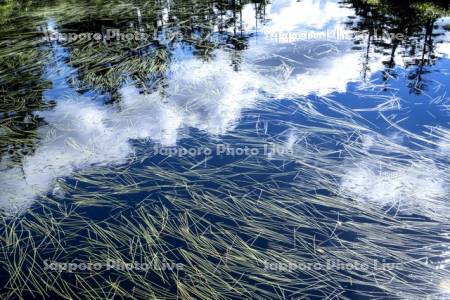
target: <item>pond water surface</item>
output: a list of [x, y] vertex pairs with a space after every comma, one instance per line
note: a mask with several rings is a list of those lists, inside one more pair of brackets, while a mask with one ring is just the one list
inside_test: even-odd
[[152, 1], [0, 2], [2, 18], [0, 32], [0, 189], [1, 231], [0, 272], [1, 295], [10, 299], [450, 299], [450, 207], [450, 131], [449, 127], [450, 23], [448, 4], [437, 1], [404, 5], [390, 1], [276, 0], [271, 2]]

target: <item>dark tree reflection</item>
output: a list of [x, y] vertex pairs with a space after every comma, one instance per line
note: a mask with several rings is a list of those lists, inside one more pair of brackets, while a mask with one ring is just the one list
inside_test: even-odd
[[[378, 1], [351, 0], [344, 2], [352, 5], [360, 19], [354, 22], [349, 22], [348, 26], [356, 32], [361, 33], [367, 33], [365, 41], [359, 39], [354, 42], [359, 45], [365, 44], [366, 54], [362, 72], [365, 79], [367, 76], [371, 53], [381, 53], [384, 57], [383, 63], [386, 67], [384, 78], [386, 82], [390, 77], [395, 77], [396, 57], [401, 57], [404, 62], [404, 67], [408, 68], [411, 92], [420, 94], [426, 87], [423, 76], [427, 72], [427, 66], [433, 65], [439, 57], [434, 54], [435, 46], [439, 41], [439, 37], [444, 35], [442, 26], [436, 26], [436, 21], [441, 17], [449, 12], [449, 4], [445, 1], [429, 1], [425, 2], [415, 1]], [[393, 36], [402, 38], [389, 38]]]

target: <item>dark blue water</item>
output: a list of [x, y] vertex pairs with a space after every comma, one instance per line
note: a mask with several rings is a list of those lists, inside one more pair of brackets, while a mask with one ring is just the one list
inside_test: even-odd
[[[2, 211], [1, 296], [31, 299], [61, 299], [63, 291], [75, 298], [89, 297], [90, 290], [102, 291], [96, 297], [145, 299], [143, 289], [159, 298], [232, 299], [447, 299], [449, 294], [448, 250], [449, 140], [449, 106], [447, 88], [449, 82], [448, 21], [445, 5], [436, 1], [433, 14], [416, 4], [398, 10], [397, 4], [369, 5], [361, 1], [304, 1], [245, 2], [183, 2], [171, 4], [142, 2], [118, 4], [79, 2], [68, 15], [66, 4], [50, 3], [14, 13], [5, 5], [6, 23], [2, 31], [1, 122], [0, 207]], [[146, 260], [151, 255], [188, 266], [180, 272], [165, 271], [165, 279], [156, 269], [133, 276], [114, 270], [65, 272], [43, 271], [43, 261], [84, 262], [119, 256], [128, 261]], [[44, 30], [60, 37], [63, 33], [103, 33], [112, 28], [152, 34], [151, 39], [127, 41], [88, 41], [42, 40]], [[283, 271], [264, 268], [264, 259], [276, 264], [287, 262], [324, 264], [334, 261], [370, 264], [369, 270], [332, 269]], [[393, 40], [372, 32], [404, 33], [404, 40]], [[373, 262], [396, 264], [392, 270], [372, 269]], [[105, 296], [113, 281], [129, 295], [117, 289]], [[12, 244], [10, 231], [23, 238]], [[217, 276], [228, 284], [220, 286]]]

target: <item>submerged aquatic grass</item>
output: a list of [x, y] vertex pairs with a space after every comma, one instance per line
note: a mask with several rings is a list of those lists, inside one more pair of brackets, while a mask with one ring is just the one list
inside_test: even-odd
[[[382, 70], [383, 56], [374, 52], [368, 77], [378, 72], [392, 80], [369, 80], [350, 91], [348, 83], [360, 80], [359, 57], [342, 45], [316, 42], [312, 43], [249, 49], [237, 59], [233, 50], [202, 45], [202, 58], [170, 54], [173, 49], [159, 49], [135, 56], [123, 50], [96, 45], [75, 45], [64, 68], [54, 67], [52, 57], [46, 68], [50, 75], [63, 69], [70, 84], [64, 87], [63, 97], [47, 99], [34, 110], [26, 100], [8, 101], [5, 110], [13, 115], [2, 119], [4, 145], [29, 145], [31, 151], [18, 156], [14, 150], [2, 156], [2, 199], [17, 199], [12, 208], [2, 200], [0, 265], [5, 284], [1, 292], [3, 298], [124, 299], [216, 299], [366, 298], [435, 299], [448, 296], [449, 213], [448, 206], [450, 131], [443, 124], [411, 130], [398, 115], [410, 108], [394, 81], [409, 77], [408, 69]], [[216, 148], [218, 144], [259, 149], [259, 155], [202, 155], [166, 156], [155, 153], [155, 147]], [[109, 261], [152, 265], [147, 271], [134, 268], [105, 268], [68, 271], [49, 268], [50, 263], [104, 264]], [[441, 96], [429, 101], [448, 113], [448, 99], [438, 88], [446, 82], [436, 82], [433, 86]], [[364, 100], [364, 107], [352, 108], [339, 98], [339, 94]], [[16, 123], [23, 125], [22, 107], [33, 116], [27, 120], [36, 127], [14, 130]], [[64, 5], [51, 13], [60, 24], [76, 22], [76, 13], [67, 20], [61, 17]], [[124, 20], [137, 10], [128, 6], [112, 6]], [[100, 103], [96, 94], [106, 91], [114, 95], [109, 103]], [[87, 87], [90, 93], [73, 97], [69, 90], [82, 90]], [[189, 4], [178, 7], [181, 16], [191, 14]], [[54, 52], [63, 53], [71, 46], [50, 46]], [[373, 115], [390, 129], [389, 134], [381, 130]]]
[[[335, 120], [317, 111], [313, 119], [310, 110], [297, 110], [310, 120], [329, 126], [307, 126], [290, 122], [282, 123], [288, 132], [300, 136], [306, 132], [308, 137], [294, 143], [292, 153], [285, 157], [245, 157], [217, 166], [203, 163], [203, 158], [172, 157], [165, 160], [155, 159], [151, 153], [139, 153], [124, 167], [98, 167], [77, 172], [70, 181], [58, 181], [59, 188], [69, 196], [63, 202], [42, 198], [35, 207], [39, 212], [17, 219], [4, 219], [2, 259], [8, 267], [10, 295], [28, 293], [39, 295], [59, 295], [64, 298], [107, 298], [112, 296], [130, 298], [196, 298], [207, 299], [252, 298], [256, 295], [269, 299], [280, 298], [284, 295], [320, 297], [345, 297], [345, 292], [355, 285], [355, 293], [372, 298], [393, 295], [409, 299], [442, 294], [436, 287], [449, 275], [447, 270], [438, 268], [439, 264], [424, 259], [439, 259], [448, 242], [446, 194], [402, 195], [401, 199], [416, 203], [394, 203], [397, 207], [382, 209], [384, 196], [368, 201], [355, 190], [350, 188], [350, 195], [340, 184], [339, 174], [346, 173], [341, 168], [359, 161], [375, 168], [385, 164], [392, 185], [397, 175], [406, 172], [419, 180], [417, 188], [426, 193], [429, 183], [420, 179], [431, 175], [428, 169], [411, 172], [417, 162], [425, 162], [437, 154], [430, 145], [423, 145], [418, 151], [399, 144], [355, 123], [353, 118]], [[56, 262], [72, 262], [75, 256], [79, 262], [132, 261], [151, 263], [161, 260], [170, 263], [183, 263], [183, 269], [142, 272], [138, 270], [87, 271], [68, 274], [43, 270], [45, 259]], [[296, 265], [312, 261], [326, 266], [329, 261], [369, 266], [367, 270], [326, 269], [325, 273], [319, 270], [274, 271], [265, 267], [269, 263]], [[256, 146], [270, 142], [285, 146], [285, 136], [254, 135], [255, 129], [236, 129], [228, 133], [230, 141]], [[242, 126], [250, 128], [266, 120], [269, 127], [278, 119], [262, 120], [263, 116], [283, 111], [275, 101], [259, 105], [260, 113], [249, 117]], [[86, 217], [86, 207], [107, 208], [108, 215], [101, 221]], [[438, 179], [448, 183], [448, 173], [444, 172], [448, 162], [447, 152], [442, 152], [442, 156], [433, 157], [433, 161], [443, 160], [435, 166], [443, 172]], [[325, 146], [327, 141], [342, 142], [342, 153], [307, 143], [319, 138]], [[395, 263], [396, 268], [378, 269], [373, 263], [381, 258]], [[434, 131], [436, 145], [449, 139], [448, 131]], [[427, 219], [408, 216], [402, 209], [402, 204], [408, 209], [418, 209]], [[142, 195], [142, 201], [129, 203], [128, 197], [135, 194]], [[204, 137], [196, 140], [204, 146], [216, 143]], [[345, 178], [362, 176], [350, 168]], [[337, 164], [338, 156], [348, 157], [349, 163]], [[367, 145], [367, 137], [374, 139], [372, 148]], [[363, 186], [374, 179], [364, 177]], [[319, 187], [329, 193], [312, 192]]]

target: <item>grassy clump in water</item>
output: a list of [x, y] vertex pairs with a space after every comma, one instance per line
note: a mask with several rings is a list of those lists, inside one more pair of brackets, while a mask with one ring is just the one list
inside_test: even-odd
[[[386, 116], [382, 103], [373, 110], [414, 145], [409, 147], [377, 133], [357, 111], [353, 111], [331, 98], [292, 95], [291, 107], [280, 101], [263, 101], [258, 104], [258, 112], [245, 112], [238, 128], [221, 136], [223, 143], [256, 147], [273, 144], [283, 148], [288, 144], [294, 149], [290, 155], [265, 155], [237, 157], [230, 161], [204, 157], [160, 158], [149, 150], [152, 144], [144, 142], [123, 166], [96, 166], [76, 172], [73, 177], [58, 180], [58, 189], [67, 194], [64, 200], [49, 195], [42, 198], [23, 216], [12, 218], [2, 215], [0, 266], [8, 281], [2, 291], [4, 298], [25, 298], [54, 295], [67, 299], [103, 299], [115, 297], [135, 299], [236, 299], [260, 297], [270, 299], [287, 297], [348, 298], [357, 295], [373, 298], [399, 297], [409, 299], [444, 296], [446, 292], [438, 289], [450, 275], [447, 269], [439, 269], [439, 258], [444, 260], [449, 231], [446, 196], [426, 189], [429, 176], [437, 174], [435, 181], [448, 185], [449, 179], [445, 171], [449, 161], [445, 151], [450, 133], [443, 127], [416, 133], [409, 132]], [[166, 53], [130, 58], [117, 49], [117, 56], [105, 54], [102, 45], [72, 45], [71, 62], [83, 74], [80, 85], [111, 88], [121, 83], [123, 72], [137, 77], [165, 73]], [[46, 268], [50, 262], [104, 263], [110, 260], [117, 262], [139, 262], [154, 266], [149, 272], [132, 269], [57, 271]], [[386, 207], [358, 190], [372, 191], [387, 181], [391, 183], [398, 181], [400, 190], [407, 193]], [[369, 82], [357, 91], [375, 102], [397, 103], [396, 97], [380, 98], [380, 90], [390, 88]], [[195, 146], [215, 148], [217, 140], [187, 131], [183, 137]], [[349, 184], [347, 191], [340, 186], [344, 178], [354, 180], [360, 169], [368, 169], [363, 181]], [[418, 174], [413, 182], [419, 189], [404, 184], [404, 172]], [[7, 111], [19, 111], [27, 105], [5, 101]], [[200, 99], [192, 99], [185, 105], [188, 111], [203, 104]], [[329, 266], [329, 262], [343, 265], [362, 266], [355, 269]], [[320, 112], [320, 105], [333, 110], [333, 116]], [[395, 267], [382, 265], [383, 259], [395, 263]], [[424, 190], [420, 197], [407, 192]], [[425, 174], [419, 166], [425, 162], [428, 168]], [[175, 264], [183, 264], [181, 269], [167, 268]], [[426, 257], [435, 258], [436, 264], [430, 264]], [[278, 128], [279, 133], [271, 135], [271, 128]], [[311, 262], [321, 265], [323, 269], [316, 269]], [[406, 210], [424, 216], [410, 215]], [[294, 143], [286, 142], [292, 135]]]
[[[37, 295], [58, 295], [64, 298], [107, 298], [112, 296], [136, 299], [164, 298], [207, 299], [252, 298], [256, 295], [269, 299], [291, 296], [327, 297], [353, 295], [376, 297], [398, 296], [408, 298], [442, 295], [436, 286], [450, 275], [446, 269], [438, 269], [423, 258], [442, 255], [441, 245], [446, 245], [448, 229], [445, 199], [424, 198], [423, 209], [430, 204], [429, 210], [422, 210], [430, 219], [411, 217], [395, 211], [402, 207], [393, 207], [385, 213], [374, 203], [351, 200], [340, 190], [339, 175], [347, 171], [347, 163], [339, 164], [338, 152], [326, 148], [329, 141], [340, 143], [351, 165], [373, 160], [393, 174], [405, 171], [405, 165], [427, 160], [429, 144], [415, 150], [396, 143], [356, 123], [357, 115], [350, 116], [341, 106], [330, 99], [323, 99], [329, 106], [347, 117], [331, 118], [318, 112], [311, 114], [311, 106], [303, 106], [305, 99], [297, 107], [306, 109], [298, 112], [316, 124], [308, 126], [281, 120], [284, 112], [276, 101], [260, 105], [260, 115], [249, 115], [241, 128], [229, 133], [223, 142], [259, 147], [272, 142], [283, 148], [285, 135], [271, 136], [262, 131], [255, 136], [255, 122], [268, 122], [269, 128], [276, 123], [297, 134], [308, 132], [308, 140], [322, 140], [322, 147], [299, 143], [294, 144], [294, 151], [291, 155], [243, 157], [227, 163], [207, 161], [199, 157], [174, 157], [163, 161], [144, 148], [126, 166], [110, 168], [100, 167], [78, 172], [71, 181], [59, 180], [59, 187], [67, 192], [67, 200], [41, 199], [34, 209], [23, 217], [15, 219], [3, 218], [1, 262], [9, 279], [4, 296]], [[51, 262], [105, 263], [111, 260], [115, 262], [139, 262], [153, 266], [149, 272], [133, 269], [76, 270], [72, 273], [44, 270]], [[448, 131], [434, 131], [434, 140], [427, 137], [426, 141], [437, 145], [448, 140]], [[196, 137], [199, 146], [214, 148], [214, 140]], [[376, 138], [376, 149], [367, 148], [365, 140], [369, 135]], [[439, 169], [445, 168], [449, 158], [442, 154]], [[410, 137], [420, 143], [425, 138], [411, 133]], [[94, 207], [97, 217], [91, 216], [89, 211]], [[177, 264], [183, 265], [180, 269], [167, 268]], [[347, 264], [364, 267], [344, 268]], [[317, 186], [329, 192], [317, 192]], [[134, 194], [137, 201], [129, 200]], [[383, 265], [387, 261], [396, 265]]]

